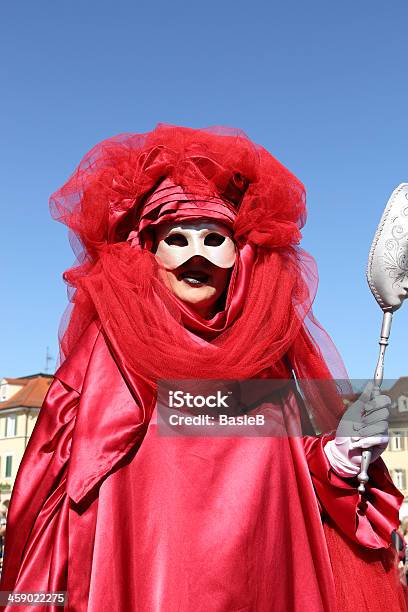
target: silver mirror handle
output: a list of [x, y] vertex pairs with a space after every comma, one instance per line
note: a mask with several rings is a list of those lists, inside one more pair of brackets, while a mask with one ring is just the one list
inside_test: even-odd
[[[391, 329], [392, 317], [392, 311], [385, 311], [383, 314], [383, 319], [379, 343], [380, 347], [379, 355], [374, 376], [374, 381], [375, 387], [374, 394], [379, 394], [381, 385], [383, 381], [385, 351], [388, 344]], [[362, 453], [361, 469], [358, 478], [359, 483], [358, 490], [361, 494], [365, 492], [365, 486], [369, 479], [368, 470], [371, 460], [372, 452], [369, 450], [364, 450]]]

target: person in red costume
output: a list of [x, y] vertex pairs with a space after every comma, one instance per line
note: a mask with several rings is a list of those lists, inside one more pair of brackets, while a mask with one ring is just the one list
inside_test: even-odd
[[[18, 472], [9, 509], [1, 590], [28, 591], [67, 591], [68, 612], [301, 612], [406, 611], [390, 544], [402, 499], [379, 455], [384, 446], [385, 401], [364, 397], [377, 414], [366, 433], [378, 435], [364, 502], [357, 493], [359, 454], [341, 427], [344, 408], [334, 377], [348, 380], [338, 352], [311, 312], [317, 278], [314, 260], [298, 246], [305, 217], [305, 194], [303, 184], [263, 148], [251, 142], [242, 131], [217, 128], [199, 130], [159, 124], [152, 132], [140, 135], [126, 134], [104, 141], [89, 152], [71, 178], [51, 199], [52, 216], [69, 226], [78, 260], [63, 276], [70, 287], [71, 306], [60, 330], [61, 359]], [[157, 387], [159, 379], [259, 379], [278, 380], [277, 407], [281, 414], [305, 422], [305, 410], [301, 395], [284, 384], [289, 379], [298, 379], [314, 426], [321, 435], [273, 436], [159, 436], [157, 430]], [[326, 381], [319, 391], [313, 381]]]

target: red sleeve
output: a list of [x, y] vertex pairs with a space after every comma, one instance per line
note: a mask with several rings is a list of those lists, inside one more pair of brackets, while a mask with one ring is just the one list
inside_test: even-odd
[[13, 590], [20, 566], [20, 562], [38, 515], [45, 502], [57, 488], [64, 477], [70, 452], [70, 446], [79, 400], [79, 393], [58, 380], [54, 379], [48, 391], [18, 470], [11, 497], [7, 520], [5, 542], [4, 561], [1, 578], [1, 590]]
[[[132, 396], [116, 363], [109, 351], [99, 327], [93, 324], [85, 333], [75, 349], [56, 373], [43, 404], [19, 468], [11, 497], [5, 541], [4, 561], [0, 589], [12, 591], [21, 574], [21, 568], [31, 562], [32, 543], [44, 547], [44, 555], [51, 555], [53, 563], [60, 564], [55, 570], [55, 576], [62, 576], [69, 546], [63, 534], [55, 549], [50, 544], [54, 527], [58, 522], [64, 498], [69, 497], [77, 503], [81, 502], [89, 491], [96, 486], [114, 465], [143, 437], [152, 406], [141, 397]], [[35, 577], [38, 584], [47, 580], [50, 560], [45, 561], [45, 556], [43, 561], [36, 566]]]
[[32, 433], [30, 437], [18, 470], [11, 497], [7, 520], [3, 568], [1, 575], [1, 590], [12, 590], [14, 586], [26, 548], [39, 515], [46, 502], [58, 488], [66, 488], [67, 473], [70, 459], [73, 434], [75, 428], [84, 378], [95, 343], [99, 335], [99, 325], [92, 323], [79, 341], [75, 350], [57, 371], [44, 400]]
[[366, 547], [376, 549], [390, 546], [392, 531], [398, 528], [399, 522], [399, 509], [404, 498], [393, 483], [383, 460], [379, 458], [370, 465], [368, 472], [370, 479], [366, 487], [366, 491], [361, 500], [357, 488], [359, 484], [357, 478], [342, 478], [334, 472], [323, 449], [327, 441], [334, 438], [333, 434], [319, 437], [304, 437], [304, 445], [307, 461], [323, 518], [328, 515], [341, 531], [354, 541]]

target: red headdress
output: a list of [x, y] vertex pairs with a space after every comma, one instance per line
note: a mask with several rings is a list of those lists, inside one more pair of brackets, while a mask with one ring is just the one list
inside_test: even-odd
[[[159, 124], [155, 130], [144, 135], [125, 134], [102, 142], [88, 153], [70, 179], [50, 200], [52, 215], [70, 227], [78, 262], [63, 275], [71, 289], [72, 310], [68, 311], [60, 329], [61, 361], [69, 353], [88, 324], [98, 318], [112, 350], [130, 371], [154, 387], [157, 379], [205, 378], [240, 379], [255, 377], [289, 378], [294, 373], [303, 380], [342, 378], [346, 376], [340, 357], [327, 335], [313, 317], [311, 307], [317, 284], [317, 273], [313, 259], [297, 246], [306, 215], [304, 187], [301, 182], [263, 148], [251, 142], [242, 131], [217, 128], [199, 130]], [[165, 287], [159, 275], [159, 263], [150, 251], [152, 227], [159, 222], [197, 216], [215, 218], [232, 226], [239, 253], [231, 278], [224, 309], [208, 322], [192, 312]], [[326, 397], [313, 398], [314, 417], [320, 428], [333, 427], [343, 409], [332, 386], [329, 411]]]

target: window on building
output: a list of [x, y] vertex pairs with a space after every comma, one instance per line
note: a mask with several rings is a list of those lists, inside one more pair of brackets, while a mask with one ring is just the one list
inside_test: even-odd
[[5, 477], [11, 477], [12, 473], [12, 455], [8, 455], [6, 456], [5, 471]]
[[398, 411], [401, 412], [408, 412], [408, 397], [404, 396], [400, 396], [398, 399]]
[[400, 451], [404, 450], [405, 446], [405, 441], [404, 432], [400, 431], [390, 431], [390, 435], [389, 446], [391, 451]]
[[396, 469], [395, 471], [394, 469], [392, 476], [395, 486], [400, 489], [405, 489], [406, 487], [406, 470], [402, 469]]
[[11, 437], [16, 436], [16, 428], [17, 420], [15, 415], [11, 416], [7, 416], [6, 425], [6, 437]]
[[0, 385], [0, 401], [6, 401], [7, 397], [7, 384], [3, 384], [5, 383], [1, 384]]

